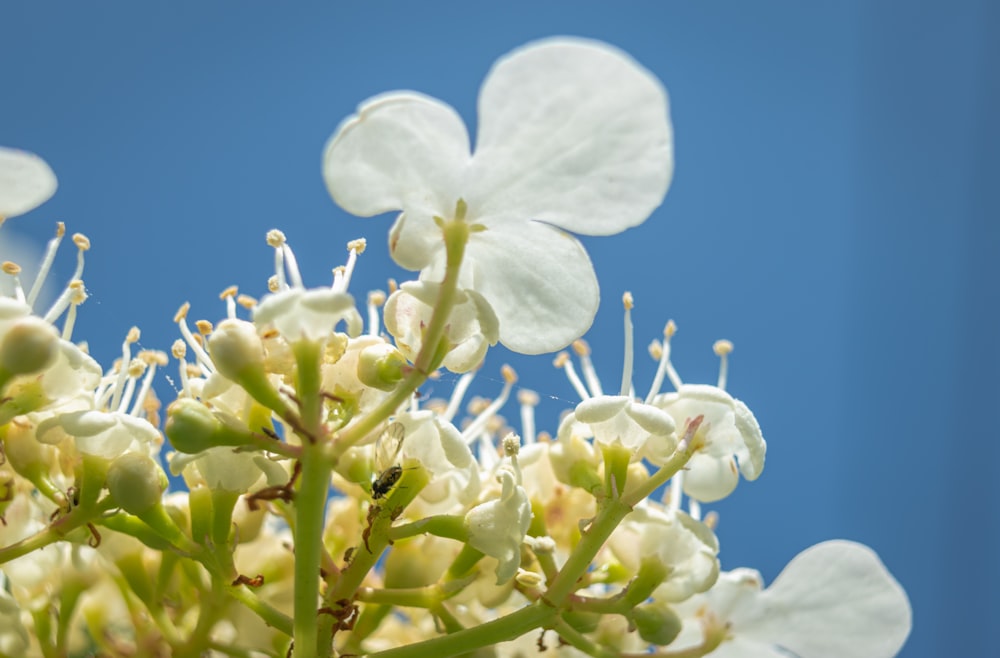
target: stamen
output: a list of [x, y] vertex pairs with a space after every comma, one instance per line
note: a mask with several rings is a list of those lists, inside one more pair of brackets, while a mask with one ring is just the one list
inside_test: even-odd
[[199, 340], [197, 340], [190, 330], [185, 319], [190, 308], [190, 304], [186, 301], [175, 315], [174, 322], [178, 324], [179, 329], [185, 341], [191, 348], [194, 353], [196, 362], [206, 373], [215, 373], [214, 364]]
[[179, 376], [181, 384], [181, 390], [182, 394], [193, 397], [190, 389], [188, 376], [187, 372], [189, 365], [186, 361], [186, 346], [183, 340], [177, 338], [174, 342], [171, 348], [171, 353], [179, 362]]
[[453, 390], [446, 409], [441, 415], [445, 421], [450, 422], [454, 419], [460, 408], [462, 400], [472, 382], [475, 377], [477, 370], [472, 370], [462, 375], [457, 382]]
[[734, 348], [732, 342], [725, 340], [717, 340], [712, 347], [716, 355], [720, 357], [720, 368], [717, 386], [724, 391], [727, 383], [728, 367], [728, 354], [732, 352]]
[[689, 497], [688, 504], [689, 515], [696, 521], [701, 521], [701, 507], [699, 501]]
[[520, 438], [512, 432], [506, 435], [502, 440], [502, 444], [504, 455], [510, 458], [515, 476], [515, 480], [518, 485], [522, 485], [522, 473], [517, 460], [520, 448]]
[[553, 364], [555, 367], [563, 369], [570, 383], [576, 391], [582, 401], [589, 400], [591, 396], [577, 374], [568, 353], [564, 352], [560, 352], [554, 360]]
[[85, 298], [85, 290], [82, 280], [73, 279], [52, 305], [43, 318], [47, 322], [54, 325], [59, 316], [72, 304], [74, 299], [79, 299], [82, 290]]
[[146, 365], [141, 359], [135, 358], [129, 361], [127, 372], [127, 379], [121, 397], [120, 404], [114, 411], [121, 413], [125, 413], [132, 399], [137, 381], [146, 370]]
[[257, 300], [251, 296], [243, 294], [239, 294], [236, 299], [236, 303], [244, 308], [248, 310], [253, 311], [257, 305]]
[[36, 278], [27, 297], [27, 303], [33, 308], [51, 268], [65, 232], [65, 224], [62, 222], [57, 222], [56, 235], [47, 244], [46, 250]]
[[478, 443], [477, 460], [482, 472], [494, 472], [500, 463], [500, 458], [496, 447], [489, 432], [484, 430], [478, 434], [478, 442], [472, 441]]
[[625, 311], [624, 318], [625, 346], [624, 361], [620, 393], [621, 396], [628, 396], [631, 390], [631, 385], [634, 355], [633, 340], [633, 326], [631, 318], [631, 311], [634, 305], [633, 297], [630, 292], [625, 292], [622, 299]]
[[0, 266], [0, 270], [11, 277], [13, 281], [15, 299], [20, 302], [25, 303], [26, 299], [19, 277], [21, 270], [20, 266], [10, 261], [4, 261]]
[[118, 374], [117, 380], [114, 386], [114, 391], [109, 408], [113, 410], [118, 409], [129, 373], [129, 366], [131, 359], [131, 354], [130, 347], [132, 343], [138, 342], [141, 333], [137, 327], [132, 327], [128, 332], [122, 346], [122, 366]]
[[166, 355], [161, 352], [155, 351], [145, 351], [140, 353], [139, 357], [144, 363], [148, 365], [139, 391], [135, 398], [134, 406], [130, 412], [130, 416], [140, 417], [146, 409], [146, 404], [149, 393], [157, 367], [161, 365], [166, 365]]
[[387, 282], [387, 286], [389, 295], [395, 293], [398, 289], [398, 282], [394, 279], [390, 278]]
[[[648, 394], [644, 400], [646, 404], [651, 404], [655, 396], [659, 394], [663, 381], [665, 375], [669, 376], [674, 387], [679, 390], [682, 384], [679, 377], [670, 362], [670, 356], [671, 348], [670, 341], [677, 328], [673, 320], [669, 320], [665, 326], [664, 331], [664, 340], [662, 345], [656, 345], [657, 351], [659, 351], [659, 362], [658, 367]], [[650, 346], [650, 352], [654, 353], [654, 347]]]
[[715, 531], [718, 526], [719, 520], [719, 515], [717, 511], [713, 510], [707, 513], [703, 520], [704, 525], [708, 527], [710, 530]]
[[82, 279], [84, 268], [84, 253], [90, 249], [91, 244], [88, 238], [84, 235], [80, 233], [77, 233], [72, 236], [72, 240], [78, 249], [76, 270], [70, 279], [75, 280]]
[[282, 250], [284, 254], [286, 268], [289, 280], [290, 286], [294, 288], [304, 288], [304, 286], [298, 266], [297, 261], [288, 243], [282, 245]]
[[592, 396], [600, 396], [604, 394], [590, 356], [591, 351], [588, 343], [584, 339], [579, 339], [573, 342], [572, 347], [580, 361], [582, 374]]
[[231, 286], [220, 292], [220, 299], [224, 300], [226, 304], [227, 314], [227, 318], [232, 319], [236, 319], [236, 297], [238, 293], [238, 289], [237, 286]]
[[380, 318], [378, 309], [383, 306], [386, 300], [386, 293], [380, 290], [370, 291], [367, 300], [368, 324], [368, 335], [373, 336], [378, 336], [381, 330]]
[[275, 269], [274, 282], [273, 287], [270, 278], [268, 282], [268, 287], [271, 292], [276, 292], [287, 287], [285, 279], [284, 256], [283, 246], [286, 240], [285, 235], [279, 229], [271, 229], [266, 235], [266, 240], [268, 245], [275, 249]]
[[366, 247], [366, 239], [360, 238], [348, 242], [349, 257], [344, 269], [344, 275], [340, 286], [337, 290], [342, 291], [346, 291], [349, 286], [350, 282], [357, 260], [357, 256], [364, 252]]
[[536, 443], [535, 415], [534, 411], [539, 402], [539, 397], [536, 392], [526, 389], [520, 389], [517, 395], [517, 399], [521, 406], [520, 408], [522, 432], [525, 445], [530, 445]]
[[504, 385], [498, 397], [484, 410], [479, 414], [467, 428], [463, 431], [462, 436], [466, 443], [470, 443], [480, 431], [487, 426], [489, 421], [506, 402], [512, 389], [513, 385], [517, 380], [516, 372], [510, 366], [505, 364], [501, 369], [501, 373], [505, 381]]

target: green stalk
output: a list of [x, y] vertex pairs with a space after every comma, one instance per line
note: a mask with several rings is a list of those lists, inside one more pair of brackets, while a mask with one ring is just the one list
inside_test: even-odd
[[313, 656], [317, 646], [318, 626], [319, 574], [323, 547], [322, 536], [325, 523], [325, 512], [332, 468], [322, 453], [322, 445], [305, 444], [303, 449], [300, 485], [295, 501], [296, 522], [295, 527], [294, 602], [294, 639], [296, 656]]
[[445, 355], [442, 351], [441, 344], [455, 300], [460, 269], [471, 231], [470, 226], [464, 222], [465, 204], [459, 200], [455, 220], [441, 223], [446, 249], [446, 269], [439, 291], [432, 317], [423, 334], [421, 349], [414, 362], [413, 368], [391, 395], [363, 419], [338, 436], [331, 455], [335, 462], [346, 451], [392, 415], [419, 387], [440, 364]]

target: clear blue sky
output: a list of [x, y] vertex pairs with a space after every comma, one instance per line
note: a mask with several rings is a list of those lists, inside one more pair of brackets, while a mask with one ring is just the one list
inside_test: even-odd
[[[168, 349], [176, 334], [170, 320], [181, 302], [192, 301], [193, 316], [216, 320], [225, 312], [216, 295], [229, 284], [259, 296], [273, 264], [263, 234], [273, 226], [285, 230], [311, 285], [326, 284], [349, 239], [363, 235], [370, 239], [352, 288], [359, 300], [391, 274], [384, 237], [391, 218], [350, 219], [330, 202], [320, 178], [320, 150], [333, 129], [361, 100], [383, 91], [407, 87], [444, 99], [472, 123], [478, 85], [496, 57], [531, 39], [560, 33], [600, 38], [627, 50], [662, 79], [671, 92], [678, 168], [667, 202], [645, 225], [617, 237], [587, 241], [605, 295], [590, 341], [605, 381], [617, 381], [621, 357], [620, 293], [630, 289], [637, 300], [637, 343], [645, 346], [671, 317], [678, 322], [675, 363], [687, 381], [713, 381], [716, 365], [710, 344], [722, 336], [735, 342], [729, 389], [757, 413], [770, 447], [764, 476], [719, 505], [723, 567], [754, 566], [769, 580], [803, 547], [828, 538], [845, 537], [872, 545], [911, 594], [916, 625], [904, 658], [994, 655], [986, 631], [1000, 615], [1000, 510], [994, 472], [1000, 455], [996, 422], [1000, 203], [995, 192], [1000, 144], [1000, 5], [987, 0], [812, 3], [734, 0], [713, 2], [335, 2], [5, 3], [1, 7], [0, 144], [39, 152], [55, 169], [61, 186], [51, 203], [2, 229], [44, 243], [59, 219], [93, 240], [85, 279], [91, 295], [76, 330], [104, 365], [111, 362], [129, 325], [141, 326], [144, 347]], [[551, 423], [574, 395], [545, 359], [512, 359], [525, 385], [553, 397], [543, 412]], [[636, 386], [645, 389], [654, 366], [641, 361]], [[506, 355], [496, 354], [483, 374], [494, 377]], [[73, 267], [68, 256], [58, 263], [64, 279]]]

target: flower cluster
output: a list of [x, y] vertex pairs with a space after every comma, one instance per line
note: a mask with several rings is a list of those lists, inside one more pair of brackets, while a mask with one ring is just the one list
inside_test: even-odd
[[[37, 309], [38, 293], [64, 235], [61, 224], [32, 287], [25, 292], [15, 263], [2, 265], [14, 292], [0, 301], [0, 656], [454, 656], [666, 656], [890, 658], [902, 647], [910, 628], [910, 606], [902, 589], [869, 548], [836, 540], [806, 549], [766, 590], [757, 571], [721, 569], [716, 514], [702, 510], [763, 473], [767, 443], [751, 410], [725, 390], [730, 342], [715, 343], [721, 366], [716, 384], [685, 384], [671, 363], [672, 321], [650, 349], [659, 366], [646, 395], [637, 395], [632, 380], [632, 297], [624, 295], [626, 355], [617, 392], [606, 394], [581, 337], [594, 318], [599, 292], [592, 266], [575, 234], [610, 235], [643, 222], [664, 198], [672, 173], [672, 135], [665, 92], [658, 80], [627, 55], [603, 43], [562, 37], [529, 44], [500, 59], [482, 86], [475, 148], [454, 109], [412, 91], [378, 95], [341, 124], [326, 146], [323, 172], [333, 200], [357, 216], [400, 211], [388, 237], [391, 255], [417, 278], [368, 295], [362, 310], [348, 289], [366, 241], [353, 239], [330, 284], [307, 289], [285, 234], [269, 232], [275, 270], [259, 299], [227, 288], [223, 320], [192, 320], [186, 304], [174, 315], [179, 337], [171, 348], [179, 388], [161, 430], [152, 381], [166, 354], [134, 351], [140, 332], [127, 335], [120, 360], [105, 373], [72, 338], [76, 307], [87, 298], [81, 277], [88, 240], [77, 235], [78, 269], [51, 309]], [[469, 388], [490, 348], [498, 343], [529, 355], [573, 347], [555, 358], [580, 398], [552, 434], [535, 429], [536, 393], [518, 389], [519, 431], [502, 417], [518, 378], [506, 365], [495, 399], [469, 398]], [[56, 178], [42, 160], [24, 152], [0, 149], [0, 216], [23, 214], [52, 196]], [[425, 399], [418, 390], [443, 367], [458, 376], [449, 399]], [[166, 470], [184, 479], [185, 488], [170, 492]], [[160, 455], [164, 434], [172, 450]]]

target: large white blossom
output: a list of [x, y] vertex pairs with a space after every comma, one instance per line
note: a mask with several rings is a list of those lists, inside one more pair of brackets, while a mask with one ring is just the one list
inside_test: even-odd
[[440, 101], [412, 92], [391, 92], [368, 100], [339, 127], [326, 146], [323, 171], [331, 196], [347, 211], [364, 217], [401, 209], [390, 236], [390, 248], [395, 261], [430, 281], [442, 280], [445, 244], [434, 218], [454, 219], [460, 199], [468, 206], [465, 220], [474, 227], [466, 251], [459, 285], [479, 292], [493, 308], [500, 322], [500, 343], [521, 353], [541, 353], [562, 348], [589, 328], [598, 306], [599, 291], [592, 265], [581, 243], [565, 231], [589, 235], [611, 235], [642, 223], [663, 200], [673, 171], [672, 138], [665, 90], [656, 78], [624, 53], [604, 43], [580, 39], [554, 38], [529, 44], [498, 60], [484, 82], [479, 95], [477, 143], [473, 154], [464, 123], [455, 110]]
[[701, 627], [709, 615], [714, 616], [714, 623], [728, 625], [727, 639], [710, 655], [714, 658], [787, 658], [790, 654], [803, 658], [890, 658], [898, 653], [910, 632], [912, 612], [905, 592], [870, 548], [850, 541], [834, 540], [812, 546], [795, 557], [768, 588], [764, 590], [761, 575], [753, 569], [738, 569], [721, 574], [715, 586], [704, 594], [693, 597], [675, 609], [685, 618], [685, 629], [672, 647], [678, 650], [701, 643]]

